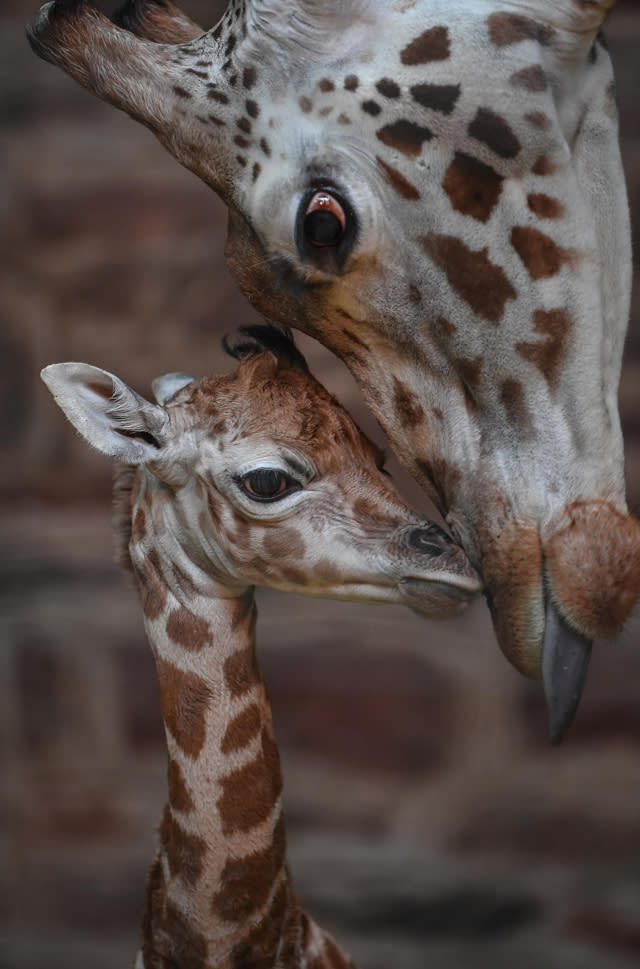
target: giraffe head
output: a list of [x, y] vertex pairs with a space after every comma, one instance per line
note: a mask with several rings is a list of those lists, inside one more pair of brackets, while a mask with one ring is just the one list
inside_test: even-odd
[[[383, 455], [356, 426], [347, 413], [310, 374], [302, 356], [288, 337], [272, 327], [247, 328], [230, 349], [242, 361], [232, 374], [198, 379], [182, 374], [169, 374], [153, 382], [156, 403], [145, 400], [116, 376], [82, 363], [53, 364], [41, 374], [65, 415], [88, 442], [102, 452], [143, 471], [138, 477], [130, 549], [134, 569], [145, 569], [149, 543], [165, 543], [192, 586], [201, 575], [205, 590], [210, 579], [240, 595], [248, 586], [261, 585], [318, 596], [400, 603], [436, 619], [455, 615], [481, 590], [477, 576], [460, 548], [435, 524], [407, 509], [383, 469]], [[174, 568], [176, 582], [185, 581]]]
[[611, 64], [598, 30], [613, 0], [233, 0], [219, 25], [204, 33], [167, 0], [130, 0], [111, 23], [84, 2], [61, 0], [44, 6], [29, 35], [37, 53], [67, 70], [77, 81], [147, 125], [174, 155], [222, 196], [229, 209], [228, 259], [243, 289], [259, 310], [316, 336], [347, 363], [405, 465], [430, 491], [473, 563], [482, 571], [498, 640], [507, 657], [526, 675], [544, 676], [548, 702], [556, 704], [558, 671], [571, 665], [568, 708], [555, 713], [558, 732], [570, 714], [593, 639], [619, 633], [640, 591], [640, 525], [626, 510], [617, 391], [630, 291], [630, 249], [627, 207], [619, 152]]

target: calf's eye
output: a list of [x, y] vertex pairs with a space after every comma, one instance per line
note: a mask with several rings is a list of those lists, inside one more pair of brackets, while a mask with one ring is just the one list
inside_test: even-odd
[[270, 468], [259, 468], [246, 475], [240, 482], [242, 488], [246, 495], [257, 501], [274, 501], [279, 500], [295, 491], [300, 490], [300, 484], [284, 472], [278, 469]]

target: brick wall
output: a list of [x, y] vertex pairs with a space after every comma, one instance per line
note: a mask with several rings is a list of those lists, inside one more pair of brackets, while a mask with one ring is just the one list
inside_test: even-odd
[[[0, 707], [2, 775], [0, 802], [0, 965], [4, 969], [111, 969], [129, 964], [136, 942], [146, 873], [164, 794], [165, 760], [153, 669], [133, 591], [111, 561], [109, 464], [78, 441], [37, 379], [41, 366], [58, 360], [82, 359], [115, 371], [144, 392], [153, 376], [177, 368], [198, 374], [229, 367], [218, 347], [221, 333], [255, 317], [229, 277], [223, 261], [224, 211], [212, 194], [161, 150], [148, 132], [97, 101], [29, 53], [21, 32], [34, 4], [5, 0], [0, 15], [0, 212], [5, 230], [0, 236]], [[260, 596], [259, 639], [283, 754], [293, 873], [302, 895], [368, 969], [465, 966], [630, 969], [640, 958], [640, 622], [634, 622], [619, 643], [598, 648], [579, 717], [564, 747], [547, 747], [541, 691], [511, 670], [497, 652], [482, 603], [453, 624], [429, 624], [399, 609], [321, 603], [266, 593]], [[609, 41], [617, 68], [632, 212], [640, 227], [640, 123], [636, 105], [640, 16], [629, 3], [611, 18]], [[640, 510], [640, 307], [635, 299], [621, 392], [631, 503]], [[345, 369], [310, 340], [300, 339], [316, 374], [336, 391], [370, 431], [374, 428]], [[414, 486], [399, 474], [409, 495], [426, 509]], [[204, 2], [188, 9], [208, 21]]]

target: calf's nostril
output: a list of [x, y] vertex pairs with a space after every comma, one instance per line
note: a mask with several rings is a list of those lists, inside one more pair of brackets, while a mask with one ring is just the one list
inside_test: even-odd
[[430, 526], [426, 527], [413, 529], [406, 534], [406, 543], [411, 550], [420, 553], [437, 556], [446, 551], [452, 545], [452, 540], [440, 529], [435, 526]]

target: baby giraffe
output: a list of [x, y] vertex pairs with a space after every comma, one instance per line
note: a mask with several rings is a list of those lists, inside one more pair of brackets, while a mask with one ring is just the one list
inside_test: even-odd
[[457, 613], [479, 590], [479, 581], [462, 552], [438, 527], [407, 509], [384, 472], [381, 454], [312, 375], [288, 334], [271, 327], [250, 327], [228, 349], [241, 362], [231, 374], [200, 379], [172, 373], [153, 382], [156, 405], [143, 399], [114, 375], [82, 363], [47, 366], [41, 375], [67, 417], [91, 445], [126, 464], [116, 484], [124, 556], [135, 577], [144, 611], [145, 628], [155, 657], [168, 752], [168, 801], [159, 829], [159, 850], [150, 872], [141, 944], [134, 969], [343, 969], [354, 964], [297, 903], [286, 864], [281, 772], [268, 699], [255, 653], [255, 584], [320, 596], [401, 603], [438, 619]]

